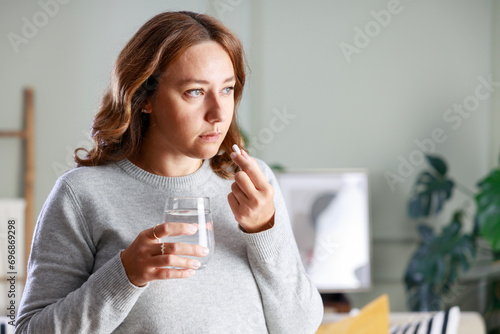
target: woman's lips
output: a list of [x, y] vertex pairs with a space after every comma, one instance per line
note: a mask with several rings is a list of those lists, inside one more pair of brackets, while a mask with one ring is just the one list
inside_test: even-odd
[[219, 132], [213, 132], [215, 133], [211, 133], [203, 135], [200, 136], [201, 139], [207, 142], [214, 142], [218, 141], [221, 135]]

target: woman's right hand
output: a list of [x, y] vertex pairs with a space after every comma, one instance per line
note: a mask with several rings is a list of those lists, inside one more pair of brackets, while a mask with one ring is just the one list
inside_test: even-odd
[[[162, 244], [155, 236], [162, 238], [167, 236], [190, 235], [194, 234], [197, 230], [195, 224], [179, 223], [164, 223], [141, 232], [129, 247], [128, 247], [120, 254], [123, 265], [130, 282], [136, 286], [143, 286], [153, 280], [191, 277], [200, 265], [199, 261], [178, 255], [202, 257], [208, 255], [208, 249], [198, 245], [193, 245], [182, 243], [164, 243], [164, 254], [162, 255]], [[166, 266], [170, 266], [179, 267], [184, 269], [162, 268]]]

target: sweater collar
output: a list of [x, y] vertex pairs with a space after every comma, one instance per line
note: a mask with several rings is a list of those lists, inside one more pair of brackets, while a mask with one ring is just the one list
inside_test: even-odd
[[162, 188], [173, 189], [171, 188], [180, 189], [184, 189], [203, 184], [214, 173], [210, 167], [210, 159], [205, 159], [201, 167], [196, 171], [194, 173], [183, 176], [175, 177], [166, 177], [150, 173], [140, 168], [127, 159], [124, 159], [117, 162], [118, 166], [123, 169], [126, 173], [139, 180]]

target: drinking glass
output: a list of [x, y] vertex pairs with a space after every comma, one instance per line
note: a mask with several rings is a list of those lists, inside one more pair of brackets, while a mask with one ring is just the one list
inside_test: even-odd
[[209, 249], [209, 254], [203, 257], [198, 257], [183, 255], [180, 256], [198, 260], [201, 264], [198, 270], [206, 267], [214, 251], [214, 242], [213, 225], [210, 207], [210, 199], [207, 197], [168, 197], [166, 202], [163, 222], [184, 223], [196, 225], [197, 229], [196, 233], [192, 235], [169, 236], [162, 238], [162, 242], [171, 243], [183, 243], [202, 246]]

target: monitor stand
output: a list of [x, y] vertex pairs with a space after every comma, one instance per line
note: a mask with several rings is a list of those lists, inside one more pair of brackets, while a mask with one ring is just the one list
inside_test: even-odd
[[351, 308], [351, 304], [346, 294], [342, 293], [327, 293], [321, 295], [326, 313], [327, 312], [346, 313], [350, 312]]

